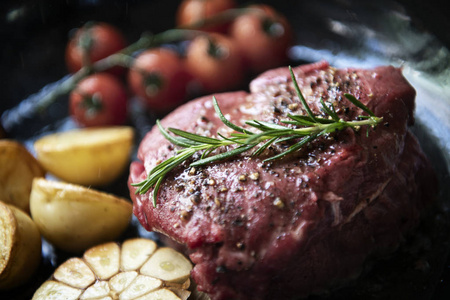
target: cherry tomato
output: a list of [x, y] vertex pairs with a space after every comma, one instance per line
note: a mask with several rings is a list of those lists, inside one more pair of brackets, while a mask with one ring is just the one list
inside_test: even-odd
[[[177, 26], [181, 26], [180, 27], [198, 22], [211, 17], [219, 13], [229, 9], [235, 8], [236, 4], [234, 0], [184, 0], [178, 8], [176, 16], [176, 20]], [[216, 32], [225, 33], [228, 27], [229, 23], [224, 23], [222, 24], [212, 25], [203, 27], [202, 29], [209, 32]]]
[[[73, 73], [77, 71], [84, 65], [98, 61], [125, 48], [126, 44], [124, 36], [114, 27], [106, 23], [89, 22], [77, 30], [74, 35], [70, 40], [66, 48], [65, 59], [69, 71]], [[113, 68], [112, 73], [116, 74], [124, 70], [120, 68]]]
[[256, 10], [237, 17], [233, 22], [230, 28], [230, 35], [240, 47], [247, 62], [251, 70], [258, 73], [282, 65], [288, 61], [288, 50], [293, 41], [293, 35], [291, 27], [286, 18], [278, 13], [268, 5], [253, 5], [249, 7]]
[[188, 85], [191, 79], [190, 75], [185, 68], [184, 62], [175, 51], [164, 48], [154, 48], [143, 52], [136, 58], [128, 74], [128, 82], [131, 89], [146, 105], [149, 110], [158, 113], [165, 113], [173, 109], [186, 100], [188, 92]]
[[200, 84], [204, 92], [214, 92], [221, 91], [238, 87], [243, 81], [246, 75], [241, 53], [236, 44], [234, 44], [230, 38], [220, 34], [206, 34], [196, 37], [189, 45], [186, 52], [186, 61], [187, 67]]
[[112, 75], [107, 73], [98, 73], [87, 77], [80, 81], [76, 88], [70, 93], [70, 113], [73, 118], [80, 126], [87, 127], [100, 126], [121, 125], [126, 122], [127, 114], [127, 94], [124, 85]]

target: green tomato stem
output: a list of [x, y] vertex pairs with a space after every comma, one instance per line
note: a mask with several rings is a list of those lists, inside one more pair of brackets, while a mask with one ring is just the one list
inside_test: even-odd
[[189, 40], [206, 33], [194, 29], [198, 29], [207, 24], [213, 23], [214, 24], [230, 20], [239, 15], [254, 9], [243, 8], [226, 11], [204, 21], [195, 23], [190, 25], [185, 28], [180, 28], [170, 29], [155, 35], [148, 33], [143, 33], [138, 40], [120, 51], [94, 63], [90, 63], [69, 77], [46, 94], [38, 101], [37, 110], [41, 112], [45, 109], [60, 97], [71, 92], [76, 86], [79, 81], [91, 74], [104, 71], [116, 66], [121, 66], [126, 68], [130, 68], [134, 60], [133, 54], [138, 51], [158, 46], [165, 43], [171, 43], [184, 40]]

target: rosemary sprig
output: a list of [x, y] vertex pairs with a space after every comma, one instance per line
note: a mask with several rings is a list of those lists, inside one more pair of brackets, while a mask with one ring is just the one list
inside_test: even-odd
[[[180, 148], [175, 155], [159, 164], [150, 171], [146, 179], [138, 183], [131, 184], [137, 188], [136, 193], [143, 194], [153, 187], [153, 204], [156, 208], [156, 200], [159, 188], [166, 174], [189, 159], [198, 152], [202, 153], [201, 158], [188, 165], [192, 167], [202, 166], [236, 156], [255, 148], [257, 149], [250, 155], [256, 156], [260, 154], [271, 145], [288, 141], [297, 140], [295, 143], [279, 154], [265, 159], [264, 161], [279, 159], [298, 150], [308, 143], [321, 136], [347, 128], [352, 128], [356, 129], [362, 126], [375, 126], [383, 120], [375, 115], [371, 110], [350, 94], [345, 94], [346, 98], [353, 104], [364, 111], [369, 116], [359, 116], [357, 120], [345, 121], [339, 118], [332, 105], [327, 106], [321, 98], [320, 102], [323, 110], [327, 117], [314, 115], [301, 92], [291, 68], [289, 67], [291, 77], [295, 87], [297, 95], [308, 115], [288, 115], [288, 120], [280, 121], [284, 124], [294, 125], [289, 127], [273, 123], [255, 120], [245, 121], [247, 125], [253, 128], [252, 132], [228, 121], [220, 110], [217, 100], [213, 96], [213, 103], [215, 111], [223, 123], [234, 131], [228, 138], [218, 134], [218, 138], [203, 136], [173, 128], [165, 129], [157, 120], [157, 126], [166, 139]], [[212, 154], [216, 149], [229, 147], [234, 146], [232, 150], [223, 151], [217, 154]]]

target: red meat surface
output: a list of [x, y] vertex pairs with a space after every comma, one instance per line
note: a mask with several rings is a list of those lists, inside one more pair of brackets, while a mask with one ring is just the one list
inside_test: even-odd
[[[195, 265], [192, 275], [200, 290], [207, 292], [213, 300], [234, 299], [297, 299], [343, 284], [357, 277], [368, 259], [392, 253], [412, 230], [419, 224], [421, 213], [433, 199], [436, 189], [433, 172], [416, 139], [407, 128], [414, 123], [414, 106], [415, 92], [396, 67], [386, 66], [369, 69], [336, 69], [323, 62], [294, 68], [298, 83], [312, 111], [320, 115], [320, 96], [327, 104], [333, 104], [338, 115], [345, 120], [352, 120], [365, 113], [345, 99], [344, 93], [350, 93], [371, 109], [377, 116], [383, 117], [383, 123], [369, 130], [368, 136], [364, 127], [359, 130], [347, 129], [313, 141], [299, 151], [279, 160], [263, 163], [263, 159], [280, 152], [282, 146], [271, 147], [260, 156], [243, 155], [193, 170], [188, 162], [173, 170], [162, 183], [157, 200], [157, 207], [153, 207], [151, 190], [144, 195], [136, 194], [132, 184], [142, 181], [156, 164], [174, 155], [176, 148], [163, 137], [156, 126], [146, 136], [140, 145], [138, 153], [139, 162], [132, 162], [129, 179], [130, 193], [134, 203], [134, 213], [147, 230], [159, 232], [187, 247], [190, 258]], [[296, 94], [287, 67], [266, 72], [251, 82], [249, 92], [234, 92], [215, 95], [223, 113], [232, 122], [245, 127], [244, 121], [254, 119], [277, 123], [287, 118], [287, 114], [306, 114]], [[232, 131], [219, 120], [212, 107], [212, 95], [189, 102], [178, 108], [162, 120], [162, 125], [214, 137], [219, 132], [226, 136]]]

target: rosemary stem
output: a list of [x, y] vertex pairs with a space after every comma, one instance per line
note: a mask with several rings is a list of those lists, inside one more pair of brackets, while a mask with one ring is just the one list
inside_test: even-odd
[[[198, 135], [173, 128], [168, 128], [175, 136], [170, 135], [157, 120], [161, 133], [172, 143], [181, 147], [174, 155], [153, 168], [148, 174], [147, 179], [131, 185], [138, 187], [135, 193], [143, 194], [153, 187], [153, 206], [157, 205], [156, 201], [163, 178], [173, 169], [189, 159], [197, 152], [203, 152], [200, 159], [190, 163], [192, 167], [201, 166], [242, 154], [263, 142], [263, 144], [251, 155], [259, 155], [270, 145], [294, 139], [299, 139], [286, 150], [264, 160], [268, 161], [281, 158], [299, 149], [319, 136], [348, 128], [358, 129], [362, 126], [375, 126], [382, 121], [383, 117], [376, 117], [373, 112], [350, 94], [351, 102], [370, 115], [353, 121], [345, 121], [339, 118], [330, 110], [333, 115], [329, 115], [334, 121], [330, 123], [323, 123], [324, 119], [315, 117], [304, 100], [305, 107], [311, 113], [306, 127], [293, 128], [252, 120], [245, 123], [261, 131], [259, 134], [248, 131], [228, 121], [222, 113], [214, 97], [213, 100], [214, 108], [220, 119], [226, 126], [235, 130], [240, 133], [232, 133], [230, 139], [218, 134], [222, 139], [203, 137]], [[209, 155], [216, 149], [233, 145], [238, 146], [230, 150], [226, 150], [218, 154]], [[293, 125], [297, 121], [297, 126], [304, 126], [305, 122], [297, 116], [290, 116]], [[297, 92], [301, 95], [299, 87]]]
[[382, 118], [375, 117], [371, 117], [365, 120], [349, 121], [345, 121], [341, 120], [338, 122], [327, 124], [316, 123], [314, 126], [294, 129], [293, 130], [296, 134], [303, 135], [308, 135], [324, 131], [330, 132], [330, 129], [336, 130], [340, 130], [347, 127], [355, 128], [366, 125], [373, 126], [379, 123]]

